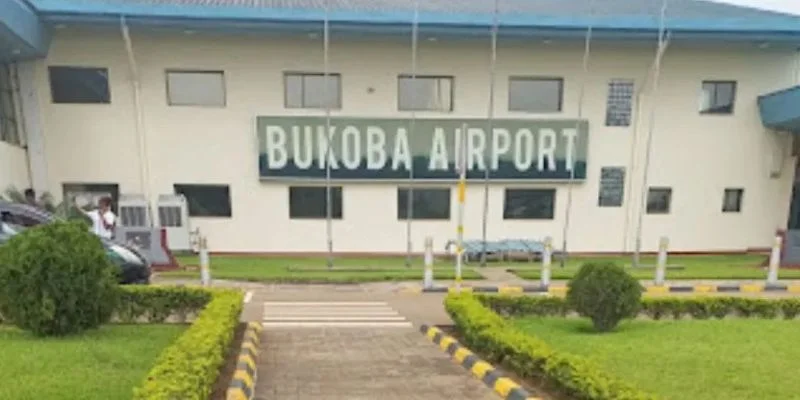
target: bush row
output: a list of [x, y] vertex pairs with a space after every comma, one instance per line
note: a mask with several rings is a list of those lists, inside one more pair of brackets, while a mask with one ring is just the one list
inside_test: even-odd
[[449, 295], [445, 301], [446, 310], [454, 321], [467, 346], [480, 353], [490, 362], [501, 363], [523, 378], [534, 378], [542, 380], [554, 386], [570, 398], [586, 400], [648, 400], [656, 398], [603, 371], [598, 365], [584, 358], [554, 351], [549, 345], [537, 338], [519, 330], [483, 304], [474, 296], [469, 294]]
[[[160, 317], [166, 314], [166, 309], [173, 306], [172, 311], [191, 310], [204, 297], [198, 292], [206, 292], [210, 300], [194, 322], [174, 343], [163, 351], [141, 385], [134, 389], [134, 400], [206, 400], [210, 396], [221, 366], [234, 335], [242, 309], [242, 293], [232, 290], [209, 290], [176, 288], [159, 288], [155, 291], [166, 291], [138, 303], [157, 306], [148, 308]], [[135, 290], [128, 293], [134, 293], [140, 300], [149, 296], [149, 290], [139, 291]]]
[[[749, 298], [729, 297], [696, 297], [692, 298], [643, 298], [639, 314], [655, 319], [692, 317], [697, 319], [722, 318], [729, 316], [735, 316], [749, 318], [779, 318], [793, 319], [800, 315], [800, 299], [795, 298], [774, 300]], [[521, 296], [479, 295], [478, 300], [499, 314], [505, 316], [521, 317], [528, 316], [565, 316], [573, 312], [566, 299], [559, 297], [535, 297]]]
[[190, 315], [196, 315], [208, 304], [212, 297], [212, 292], [202, 288], [186, 287], [130, 286], [120, 288], [119, 302], [114, 313], [115, 320], [125, 323], [139, 322], [143, 320], [150, 323], [161, 323], [172, 317], [184, 323]]

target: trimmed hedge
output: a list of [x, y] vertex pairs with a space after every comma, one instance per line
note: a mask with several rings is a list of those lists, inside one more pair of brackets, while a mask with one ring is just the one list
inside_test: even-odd
[[121, 288], [120, 299], [115, 314], [115, 319], [120, 322], [127, 323], [132, 323], [144, 320], [150, 323], [162, 323], [170, 317], [176, 317], [180, 322], [185, 322], [189, 315], [196, 315], [211, 301], [213, 292], [203, 288], [158, 286], [130, 286]]
[[643, 392], [620, 379], [606, 373], [599, 366], [585, 358], [555, 351], [543, 341], [520, 330], [482, 304], [478, 298], [469, 294], [448, 295], [445, 301], [446, 309], [453, 319], [467, 346], [481, 353], [488, 361], [502, 364], [524, 378], [536, 378], [551, 384], [570, 398], [590, 400], [646, 400], [657, 399], [653, 395]]
[[[171, 346], [164, 350], [142, 384], [134, 390], [133, 400], [206, 400], [210, 395], [238, 324], [243, 305], [241, 292], [233, 290], [212, 290], [177, 288], [181, 291], [174, 291], [175, 288], [156, 288], [163, 291], [151, 297], [152, 293], [147, 293], [154, 288], [150, 288], [141, 292], [137, 290], [131, 291], [133, 298], [138, 299], [138, 306], [132, 308], [129, 315], [155, 315], [160, 319], [169, 308], [177, 312], [192, 311], [205, 295], [210, 300], [194, 322]], [[140, 310], [148, 310], [145, 314], [141, 314]]]
[[[696, 319], [723, 318], [730, 316], [771, 319], [781, 317], [787, 319], [793, 319], [800, 316], [800, 299], [796, 298], [771, 300], [765, 299], [730, 297], [697, 297], [693, 298], [643, 298], [639, 314], [647, 316], [655, 320], [667, 318], [679, 319], [685, 317], [691, 317]], [[565, 316], [574, 312], [564, 298], [558, 297], [534, 297], [522, 296], [478, 295], [477, 299], [500, 315], [514, 317], [537, 316]]]

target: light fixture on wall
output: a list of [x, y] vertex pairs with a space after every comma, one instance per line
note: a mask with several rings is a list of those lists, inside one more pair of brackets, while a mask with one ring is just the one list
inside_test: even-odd
[[434, 42], [438, 41], [438, 38], [434, 37], [429, 37], [426, 39], [430, 42]]
[[319, 38], [319, 34], [317, 33], [309, 33], [308, 36], [310, 39], [317, 39]]
[[186, 35], [193, 35], [197, 32], [195, 30], [188, 29], [183, 31], [183, 33]]
[[770, 43], [766, 42], [761, 42], [758, 44], [758, 48], [761, 49], [766, 49], [770, 47], [771, 46]]

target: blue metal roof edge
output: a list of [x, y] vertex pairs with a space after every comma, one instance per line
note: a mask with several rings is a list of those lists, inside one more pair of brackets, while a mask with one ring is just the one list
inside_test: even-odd
[[0, 15], [0, 34], [8, 38], [11, 42], [15, 43], [19, 52], [16, 56], [20, 58], [26, 58], [44, 55], [49, 47], [50, 38], [48, 30], [42, 25], [37, 12], [27, 0], [0, 0], [0, 9], [4, 11]]
[[[113, 4], [97, 2], [77, 2], [66, 0], [35, 0], [36, 7], [45, 18], [78, 21], [83, 17], [122, 15], [166, 21], [171, 19], [184, 20], [203, 20], [216, 21], [220, 24], [248, 21], [268, 21], [282, 23], [301, 23], [318, 22], [324, 20], [324, 10], [310, 9], [262, 8], [235, 6], [212, 6], [137, 4]], [[750, 18], [708, 19], [667, 19], [667, 28], [674, 32], [709, 32], [719, 35], [741, 35], [754, 34], [764, 36], [777, 35], [784, 39], [789, 35], [800, 41], [800, 16], [796, 19], [776, 17], [762, 20]], [[620, 31], [656, 31], [658, 27], [658, 17], [646, 18], [639, 16], [618, 16], [610, 18], [593, 18], [577, 16], [563, 17], [504, 14], [498, 18], [503, 29], [517, 27], [562, 30], [584, 30], [590, 25], [599, 30]], [[354, 23], [368, 25], [410, 24], [413, 14], [409, 11], [376, 12], [335, 10], [328, 13], [331, 23]], [[420, 14], [419, 21], [421, 25], [448, 27], [455, 26], [477, 28], [489, 28], [493, 17], [484, 14], [425, 12]]]
[[800, 85], [788, 88], [759, 96], [757, 101], [762, 122], [768, 128], [783, 130], [798, 133], [800, 133]]

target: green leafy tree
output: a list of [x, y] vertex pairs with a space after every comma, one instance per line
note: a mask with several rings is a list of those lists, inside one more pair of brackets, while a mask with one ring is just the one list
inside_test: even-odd
[[578, 272], [568, 284], [567, 300], [572, 307], [582, 316], [590, 318], [596, 330], [600, 332], [607, 332], [613, 330], [623, 319], [635, 317], [641, 306], [641, 298], [644, 290], [637, 280], [630, 275], [620, 266], [610, 262], [604, 263], [588, 263], [582, 266]]

